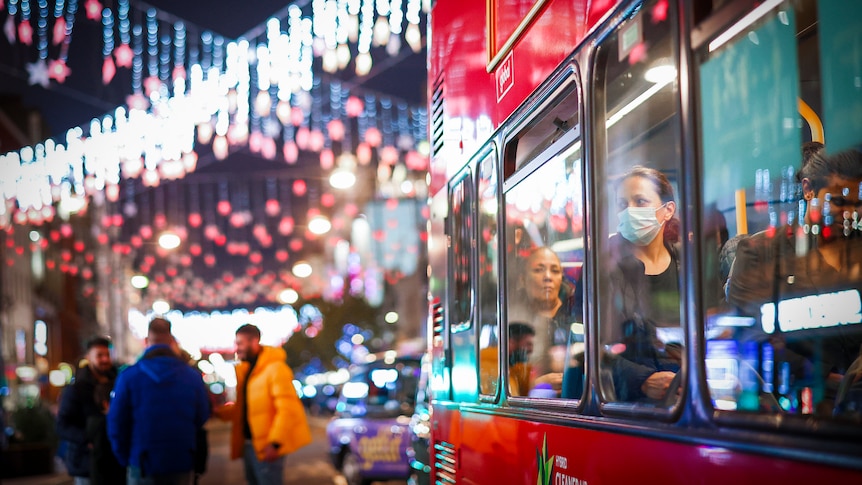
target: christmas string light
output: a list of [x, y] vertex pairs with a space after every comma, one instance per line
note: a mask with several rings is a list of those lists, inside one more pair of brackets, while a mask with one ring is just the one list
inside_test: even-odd
[[102, 76], [103, 84], [108, 84], [113, 78], [116, 72], [116, 68], [112, 58], [112, 54], [114, 49], [114, 26], [113, 11], [109, 8], [104, 8], [102, 12], [103, 40], [103, 47], [102, 51], [103, 57], [103, 61]]
[[362, 76], [366, 75], [370, 72], [372, 64], [370, 49], [373, 38], [374, 16], [374, 0], [362, 0], [360, 12], [359, 33], [357, 47], [358, 53], [355, 59], [355, 70], [357, 75]]
[[30, 0], [20, 0], [20, 14], [21, 19], [18, 25], [18, 37], [20, 42], [26, 45], [31, 45], [32, 43], [33, 29], [30, 20], [31, 11], [30, 6]]
[[38, 41], [37, 48], [38, 46], [39, 59], [44, 60], [48, 58], [48, 47], [49, 43], [48, 38], [48, 0], [38, 0], [39, 16], [37, 23]]
[[66, 5], [65, 0], [56, 0], [55, 3], [53, 12], [54, 22], [54, 26], [52, 34], [52, 42], [56, 45], [61, 43], [65, 35], [66, 20], [65, 19], [65, 11]]

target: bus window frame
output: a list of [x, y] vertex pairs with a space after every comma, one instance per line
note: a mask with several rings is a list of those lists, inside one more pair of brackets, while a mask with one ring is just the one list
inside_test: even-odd
[[[701, 387], [702, 405], [705, 412], [710, 412], [713, 423], [736, 431], [748, 430], [802, 437], [806, 436], [822, 439], [834, 438], [843, 441], [857, 440], [862, 426], [857, 422], [818, 418], [813, 415], [801, 415], [766, 413], [751, 413], [717, 409], [713, 406], [709, 389], [706, 381], [705, 334], [701, 327], [697, 337], [702, 346], [696, 365], [688, 368], [697, 367], [699, 372], [697, 385]], [[735, 0], [725, 5], [716, 12], [702, 20], [699, 25], [691, 27], [689, 51], [691, 92], [689, 100], [693, 109], [689, 110], [693, 130], [688, 139], [694, 141], [693, 147], [696, 151], [695, 169], [698, 173], [698, 181], [702, 180], [700, 174], [703, 165], [702, 142], [699, 132], [700, 122], [700, 101], [699, 54], [713, 40], [733, 27], [755, 8], [757, 3], [751, 0]], [[699, 249], [702, 235], [700, 223], [704, 211], [700, 183], [687, 185], [697, 186], [689, 189], [697, 192], [693, 206], [697, 212], [698, 227], [689, 227], [687, 233], [696, 241]], [[697, 298], [702, 299], [702, 289], [703, 275], [698, 266], [695, 274], [698, 284]], [[784, 0], [755, 21], [760, 21], [790, 0]], [[704, 318], [705, 309], [701, 302], [698, 306], [699, 317]]]
[[[690, 287], [693, 281], [699, 282], [699, 278], [689, 276], [691, 254], [696, 243], [688, 237], [682, 237], [683, 248], [680, 279], [681, 285], [681, 327], [686, 348], [685, 358], [681, 365], [680, 396], [673, 405], [667, 408], [654, 406], [641, 406], [634, 403], [606, 401], [601, 390], [599, 355], [601, 351], [599, 340], [603, 312], [601, 304], [609, 297], [601, 292], [598, 284], [599, 276], [597, 270], [591, 273], [593, 285], [588, 304], [596, 309], [591, 314], [592, 319], [590, 328], [595, 331], [596, 338], [592, 347], [596, 374], [589, 376], [593, 383], [594, 396], [602, 416], [672, 423], [679, 421], [688, 405], [691, 391], [692, 367], [689, 354], [700, 350], [692, 347], [696, 336], [691, 334], [689, 313], [695, 306], [690, 299]], [[608, 157], [606, 117], [607, 113], [605, 86], [606, 80], [604, 70], [599, 70], [600, 62], [605, 63], [610, 52], [615, 52], [613, 48], [603, 50], [602, 46], [623, 29], [637, 16], [647, 14], [645, 6], [650, 0], [633, 4], [610, 23], [590, 48], [586, 65], [589, 84], [590, 116], [588, 126], [591, 155], [584, 160], [591, 178], [585, 192], [589, 191], [588, 200], [603, 200], [605, 178], [599, 179], [599, 175], [605, 175], [603, 165], [607, 163]], [[690, 143], [685, 130], [683, 87], [688, 75], [683, 69], [687, 52], [681, 41], [684, 36], [680, 28], [680, 18], [684, 13], [676, 2], [670, 2], [669, 7], [671, 44], [677, 69], [677, 92], [675, 97], [680, 121], [678, 125], [680, 149], [683, 156], [679, 164], [680, 176], [684, 181], [687, 165], [692, 162], [686, 159], [685, 153]], [[590, 221], [601, 221], [603, 216], [597, 204], [590, 204], [588, 208]], [[686, 209], [689, 194], [681, 188], [688, 184], [682, 184], [676, 207]], [[599, 250], [594, 246], [587, 258], [594, 268], [598, 268]], [[691, 223], [681, 219], [681, 235], [689, 235]], [[591, 224], [589, 230], [596, 236], [601, 224]]]
[[[582, 200], [586, 220], [588, 212], [587, 205], [588, 200], [585, 173], [587, 164], [586, 151], [584, 90], [577, 61], [573, 56], [544, 89], [540, 89], [527, 103], [523, 113], [507, 126], [503, 139], [502, 166], [504, 178], [499, 184], [499, 203], [498, 220], [502, 223], [499, 227], [504, 229], [506, 218], [506, 194], [558, 155], [562, 154], [576, 142], [581, 141], [581, 177], [583, 181]], [[584, 390], [580, 398], [542, 398], [523, 396], [514, 396], [510, 393], [508, 375], [509, 370], [508, 359], [503, 359], [502, 355], [508, 355], [508, 304], [503, 304], [508, 293], [509, 279], [509, 265], [500, 257], [499, 291], [500, 295], [500, 339], [506, 343], [501, 347], [501, 368], [499, 393], [513, 408], [568, 412], [582, 414], [590, 398], [592, 386], [590, 382], [590, 346], [591, 333], [584, 308], [585, 339]], [[514, 167], [518, 138], [562, 101], [572, 96], [576, 99], [578, 107], [578, 125], [564, 134], [520, 167]], [[505, 230], [499, 230], [500, 254], [508, 254], [508, 242]], [[589, 239], [588, 226], [585, 219], [585, 250]], [[583, 282], [589, 277], [585, 269]], [[591, 259], [586, 253], [584, 263]]]
[[[519, 172], [525, 171], [532, 162], [526, 163], [520, 167], [516, 167], [517, 159], [517, 142], [521, 134], [527, 131], [550, 109], [554, 106], [554, 102], [565, 97], [564, 93], [573, 87], [578, 90], [579, 111], [579, 124], [582, 139], [584, 128], [584, 100], [578, 66], [574, 60], [569, 60], [562, 71], [556, 74], [548, 85], [539, 89], [524, 102], [525, 108], [521, 113], [513, 115], [513, 119], [508, 125], [502, 141], [501, 170], [500, 174], [501, 192], [505, 194], [508, 181]], [[542, 158], [552, 146], [548, 146], [534, 157], [533, 161]]]
[[[495, 403], [499, 402], [503, 393], [503, 361], [502, 356], [507, 349], [507, 340], [502, 333], [502, 304], [501, 265], [501, 248], [500, 239], [504, 239], [503, 234], [500, 230], [503, 226], [502, 195], [503, 197], [499, 154], [496, 142], [493, 137], [484, 147], [478, 151], [475, 157], [475, 162], [467, 165], [475, 165], [474, 184], [476, 188], [476, 213], [479, 214], [481, 210], [481, 196], [478, 192], [479, 183], [482, 177], [482, 168], [489, 160], [496, 177], [497, 188], [494, 193], [498, 209], [496, 215], [498, 256], [495, 264], [497, 272], [497, 288], [495, 294], [495, 303], [496, 311], [495, 326], [498, 335], [496, 373], [497, 385], [494, 394], [482, 393], [481, 376], [480, 334], [476, 336], [477, 374], [479, 380], [478, 390], [479, 402], [486, 403]], [[481, 300], [482, 290], [482, 282], [478, 274], [478, 260], [475, 265], [477, 274], [475, 279], [476, 289], [477, 332], [481, 332], [484, 306]], [[476, 252], [478, 252], [478, 248], [481, 235], [481, 229], [478, 218], [475, 227]]]
[[[454, 244], [453, 240], [456, 236], [455, 220], [453, 207], [454, 193], [460, 186], [472, 193], [472, 202], [475, 203], [475, 187], [473, 183], [472, 164], [469, 164], [462, 169], [458, 175], [452, 178], [447, 190], [447, 197], [449, 208], [446, 225], [448, 242], [447, 253], [448, 289], [446, 293], [447, 301], [447, 310], [448, 334], [455, 334], [469, 330], [474, 327], [476, 298], [475, 285], [475, 223], [470, 238], [468, 263], [469, 283], [469, 310], [464, 321], [455, 322], [451, 317], [454, 300], [455, 288], [454, 282], [455, 272]], [[475, 221], [474, 210], [463, 211], [463, 204], [459, 204], [462, 217], [471, 218]]]

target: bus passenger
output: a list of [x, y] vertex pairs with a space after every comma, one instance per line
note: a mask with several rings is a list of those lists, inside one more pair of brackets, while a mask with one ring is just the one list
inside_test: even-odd
[[[804, 201], [807, 209], [804, 217], [805, 225], [809, 227], [808, 235], [801, 236], [812, 241], [796, 241], [798, 235], [790, 225], [775, 231], [764, 231], [740, 241], [730, 273], [727, 291], [728, 301], [745, 310], [747, 314], [760, 315], [760, 306], [782, 295], [797, 295], [819, 293], [816, 289], [833, 287], [844, 283], [852, 285], [862, 282], [862, 232], [857, 224], [853, 229], [853, 215], [861, 210], [860, 195], [862, 188], [862, 151], [849, 150], [832, 155], [816, 154], [800, 170]], [[812, 248], [800, 254], [799, 246]]]
[[609, 244], [614, 265], [611, 269], [612, 327], [604, 329], [605, 341], [625, 345], [613, 365], [615, 391], [620, 400], [629, 401], [646, 398], [654, 400], [663, 399], [671, 382], [680, 368], [680, 360], [667, 353], [664, 343], [657, 338], [657, 328], [680, 328], [679, 251], [679, 221], [675, 218], [676, 206], [672, 187], [665, 175], [657, 170], [636, 165], [618, 181], [616, 191], [618, 210], [618, 233], [612, 236]]
[[526, 396], [531, 387], [530, 382], [531, 367], [530, 362], [534, 349], [535, 331], [531, 326], [523, 323], [514, 322], [509, 324], [508, 329], [508, 334], [509, 338], [508, 343], [509, 381], [510, 393], [514, 396]]
[[[832, 298], [831, 307], [848, 309], [859, 305], [859, 291], [862, 286], [862, 225], [860, 221], [862, 182], [862, 152], [853, 149], [829, 155], [819, 151], [800, 170], [805, 212], [803, 226], [791, 224], [757, 233], [739, 242], [727, 285], [727, 300], [745, 314], [759, 319], [772, 308], [778, 322], [760, 322], [763, 328], [773, 326], [776, 330], [768, 335], [759, 334], [755, 327], [747, 338], [758, 340], [768, 339], [776, 349], [776, 359], [781, 349], [782, 359], [790, 363], [792, 376], [798, 381], [806, 378], [823, 389], [822, 398], [816, 409], [817, 414], [828, 414], [836, 404], [849, 408], [850, 399], [839, 391], [842, 380], [848, 387], [855, 377], [844, 379], [855, 368], [853, 363], [859, 356], [862, 333], [841, 316], [831, 323], [827, 314], [816, 323], [823, 329], [813, 338], [797, 338], [793, 330], [805, 330], [786, 323], [794, 319], [783, 317], [774, 310], [780, 302], [791, 301], [810, 306], [812, 312], [817, 310], [820, 295]], [[804, 325], [805, 308], [801, 308], [794, 313]], [[834, 303], [835, 296], [843, 299], [841, 303]]]
[[574, 292], [570, 291], [569, 285], [564, 285], [562, 265], [559, 258], [554, 251], [547, 247], [539, 247], [532, 250], [525, 259], [519, 279], [523, 293], [521, 298], [511, 304], [509, 317], [510, 321], [530, 322], [536, 336], [534, 342], [533, 372], [538, 376], [532, 384], [550, 384], [553, 389], [559, 391], [562, 384], [563, 358], [554, 358], [555, 354], [562, 356], [566, 353], [557, 351], [567, 345], [572, 314], [571, 303]]

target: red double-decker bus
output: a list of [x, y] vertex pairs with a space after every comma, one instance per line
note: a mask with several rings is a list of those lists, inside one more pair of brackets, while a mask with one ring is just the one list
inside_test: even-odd
[[837, 0], [650, 0], [436, 0], [430, 13], [429, 103], [432, 148], [429, 250], [430, 482], [438, 484], [761, 483], [862, 483], [862, 126], [862, 2]]

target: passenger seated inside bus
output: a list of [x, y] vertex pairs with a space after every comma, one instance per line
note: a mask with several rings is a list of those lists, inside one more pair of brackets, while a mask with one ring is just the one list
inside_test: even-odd
[[534, 349], [535, 331], [530, 325], [515, 322], [508, 325], [508, 346], [509, 380], [510, 393], [514, 396], [526, 396], [532, 387], [531, 380], [532, 365], [530, 363]]
[[635, 166], [622, 176], [616, 184], [617, 216], [618, 220], [617, 233], [611, 236], [608, 244], [612, 261], [610, 269], [610, 301], [612, 306], [609, 323], [603, 329], [603, 341], [609, 344], [609, 355], [603, 356], [603, 364], [611, 367], [616, 398], [622, 401], [659, 401], [665, 398], [672, 381], [681, 367], [679, 221], [675, 218], [676, 208], [673, 188], [665, 175], [656, 169]]
[[539, 247], [529, 250], [521, 268], [518, 278], [519, 291], [514, 301], [510, 302], [509, 322], [528, 322], [534, 333], [532, 368], [533, 377], [530, 388], [538, 384], [549, 385], [556, 391], [560, 391], [573, 311], [574, 290], [568, 283], [564, 284], [562, 264], [556, 253], [548, 247]]
[[[777, 395], [782, 410], [794, 413], [828, 415], [858, 414], [862, 406], [862, 384], [859, 377], [862, 333], [857, 326], [862, 318], [862, 215], [862, 151], [851, 149], [834, 154], [816, 153], [800, 168], [799, 177], [802, 199], [796, 206], [801, 211], [799, 218], [740, 239], [727, 283], [727, 301], [738, 309], [738, 314], [761, 324], [739, 328], [732, 338], [742, 344], [742, 361], [751, 360], [758, 380], [740, 378], [740, 397], [735, 409], [752, 411], [763, 410], [763, 393]], [[764, 372], [762, 362], [768, 359], [771, 366], [778, 365], [775, 374]]]

